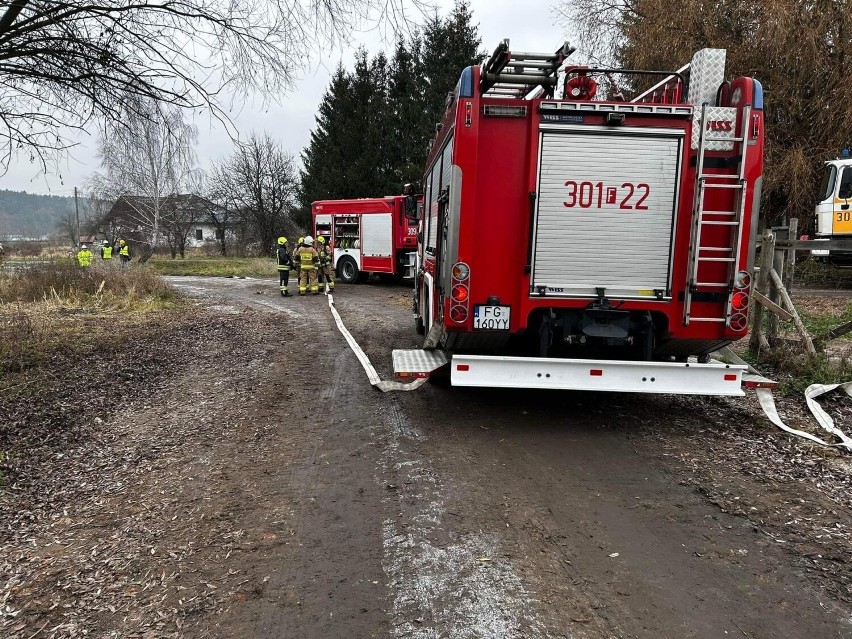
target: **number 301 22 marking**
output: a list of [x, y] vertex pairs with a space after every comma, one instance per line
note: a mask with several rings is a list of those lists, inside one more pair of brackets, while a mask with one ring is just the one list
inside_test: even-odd
[[[564, 183], [568, 189], [567, 198], [563, 203], [565, 207], [572, 208], [576, 207], [583, 208], [591, 208], [595, 203], [597, 208], [602, 208], [604, 204], [618, 204], [618, 208], [622, 210], [648, 210], [648, 206], [644, 204], [650, 193], [650, 186], [646, 183], [635, 184], [627, 182], [621, 184], [620, 188], [606, 186], [601, 182], [593, 183], [589, 181], [577, 182], [572, 179]], [[632, 201], [635, 195], [638, 199], [634, 202]], [[619, 194], [623, 195], [619, 201]]]

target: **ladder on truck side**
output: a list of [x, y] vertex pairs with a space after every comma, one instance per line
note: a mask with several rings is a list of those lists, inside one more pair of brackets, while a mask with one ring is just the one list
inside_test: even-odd
[[[744, 106], [738, 136], [736, 116], [732, 125], [735, 133], [732, 137], [715, 135], [707, 131], [707, 123], [715, 117], [717, 113], [730, 112], [731, 107], [716, 107], [704, 104], [700, 121], [700, 135], [697, 153], [696, 182], [688, 265], [688, 278], [684, 301], [684, 325], [694, 322], [716, 322], [731, 327], [732, 306], [737, 270], [743, 248], [743, 238], [747, 181], [745, 177], [745, 169], [748, 146], [746, 139], [746, 125], [750, 120], [750, 106]], [[736, 158], [739, 164], [738, 172], [732, 174], [706, 173], [706, 153], [715, 145], [728, 143], [739, 145], [740, 153]], [[692, 304], [701, 293], [718, 293], [724, 290], [726, 297], [721, 316], [696, 316], [692, 311]], [[709, 192], [725, 189], [734, 192], [734, 207], [730, 210], [711, 210], [706, 207], [706, 197]], [[727, 265], [727, 278], [723, 281], [701, 281], [701, 265], [710, 263], [722, 263]], [[729, 241], [725, 247], [710, 243], [704, 234], [709, 228], [722, 226], [730, 228]]]

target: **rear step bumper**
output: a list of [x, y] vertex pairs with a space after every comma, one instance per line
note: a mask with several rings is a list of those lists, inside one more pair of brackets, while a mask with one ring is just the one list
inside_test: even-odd
[[708, 363], [649, 362], [485, 356], [467, 355], [453, 355], [451, 365], [451, 383], [455, 386], [585, 390], [617, 392], [680, 394], [724, 396], [743, 396], [742, 377], [747, 366], [728, 364], [714, 360]]
[[461, 355], [455, 354], [450, 358], [443, 350], [393, 350], [394, 370], [399, 381], [409, 381], [416, 378], [429, 377], [431, 373], [450, 363], [452, 386], [551, 389], [726, 396], [744, 396], [743, 388], [774, 388], [778, 383], [754, 372], [750, 373], [746, 364], [729, 364], [716, 360], [701, 364], [694, 360], [685, 363], [628, 361]]

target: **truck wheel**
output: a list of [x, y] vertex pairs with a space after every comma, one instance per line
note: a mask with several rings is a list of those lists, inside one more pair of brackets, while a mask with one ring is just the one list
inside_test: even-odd
[[353, 284], [359, 281], [360, 272], [356, 263], [355, 260], [350, 257], [344, 257], [339, 260], [338, 269], [338, 276], [341, 281], [347, 284]]

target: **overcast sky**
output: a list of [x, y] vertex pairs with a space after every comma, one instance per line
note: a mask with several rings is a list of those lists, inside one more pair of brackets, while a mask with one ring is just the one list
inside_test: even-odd
[[[383, 49], [391, 57], [393, 42], [382, 42], [382, 35], [374, 31], [353, 34], [350, 42], [322, 57], [316, 56], [291, 93], [280, 100], [280, 104], [263, 105], [260, 99], [247, 98], [240, 113], [233, 116], [233, 121], [242, 138], [247, 136], [253, 131], [267, 131], [297, 157], [308, 142], [317, 108], [335, 67], [340, 60], [351, 70], [355, 52], [360, 45], [366, 46], [371, 56]], [[554, 51], [565, 39], [574, 40], [573, 34], [563, 32], [553, 8], [555, 0], [471, 0], [474, 23], [478, 23], [484, 49], [490, 52], [504, 38], [510, 38], [512, 49], [526, 51]], [[23, 159], [12, 164], [8, 173], [0, 179], [0, 189], [21, 190], [33, 193], [72, 194], [74, 186], [83, 188], [90, 174], [98, 169], [95, 154], [96, 138], [82, 137], [68, 159], [61, 166], [62, 179], [57, 175], [39, 175], [36, 167]], [[233, 148], [232, 141], [222, 126], [208, 117], [198, 117], [195, 122], [199, 132], [198, 158], [200, 167], [207, 170], [212, 160], [219, 160], [229, 155]], [[434, 0], [444, 16], [451, 10], [454, 0]]]

